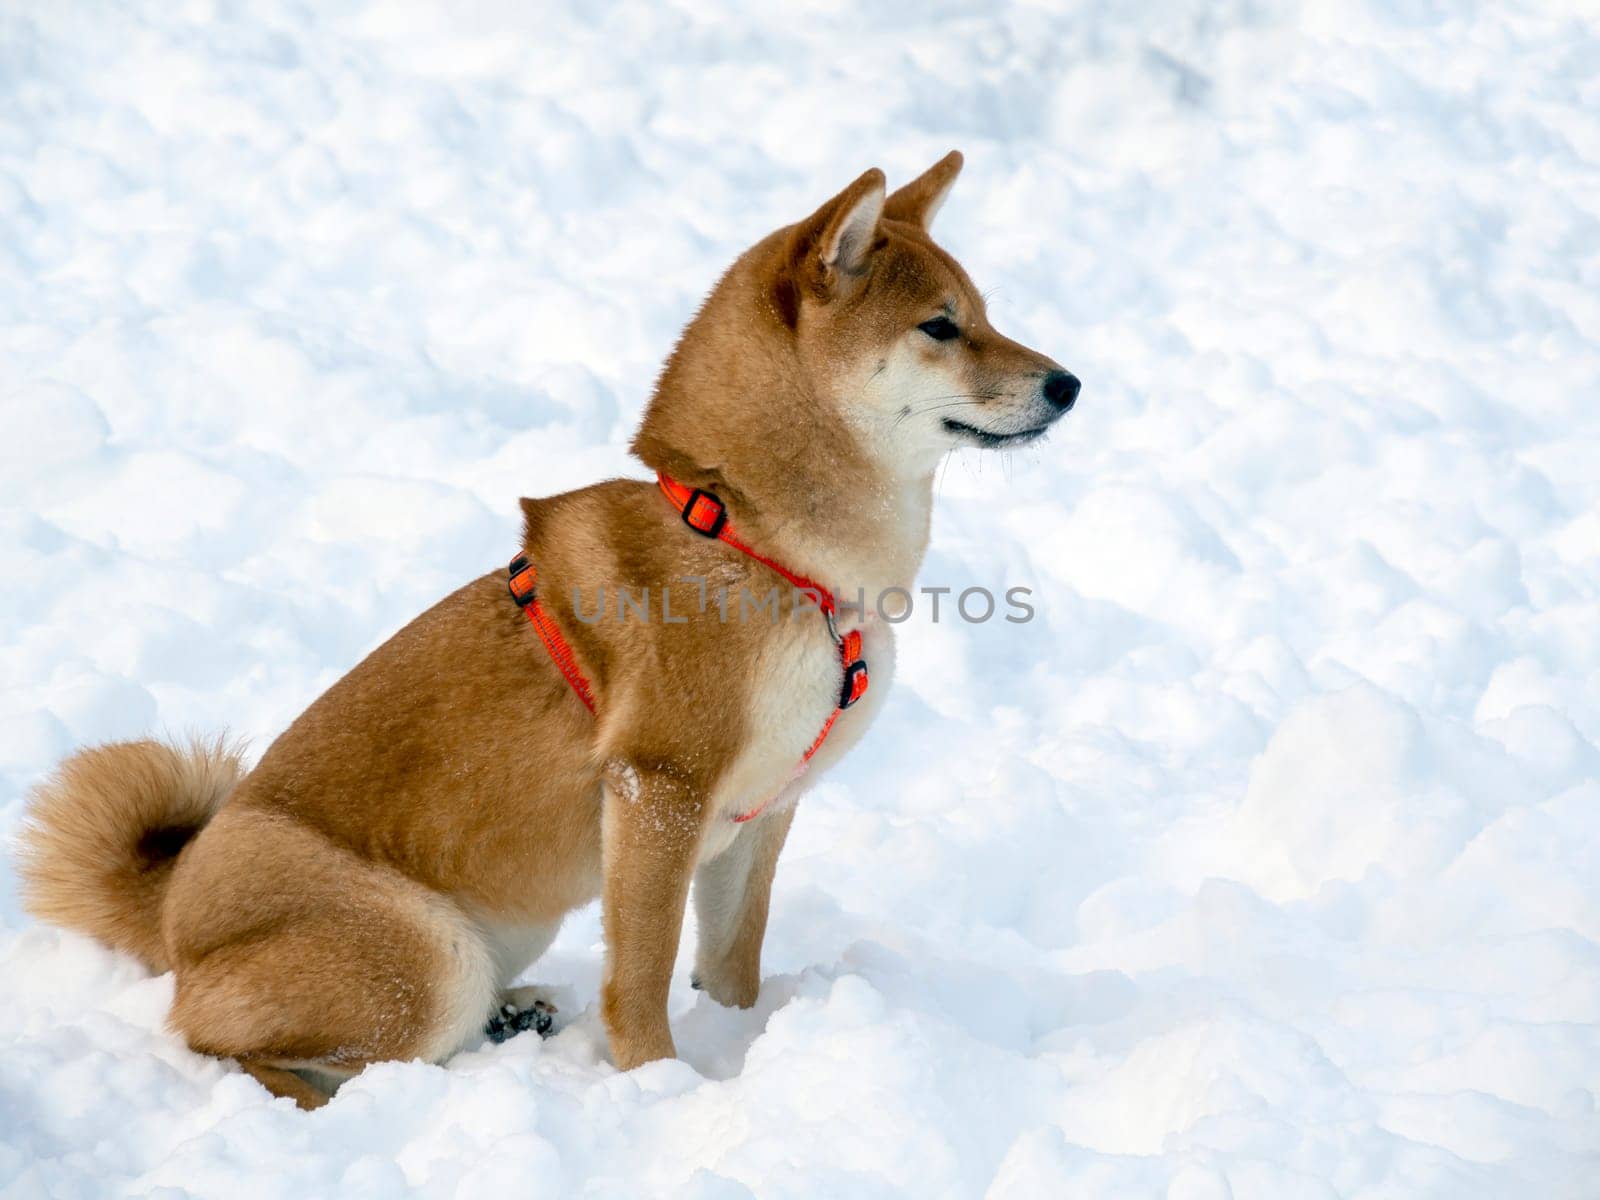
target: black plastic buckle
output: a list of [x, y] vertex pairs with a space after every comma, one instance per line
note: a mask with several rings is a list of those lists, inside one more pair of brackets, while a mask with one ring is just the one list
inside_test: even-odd
[[509, 563], [508, 593], [519, 607], [525, 608], [536, 599], [536, 576], [526, 556], [519, 555]]
[[868, 669], [866, 660], [858, 658], [846, 666], [838, 707], [841, 711], [850, 707], [864, 695], [867, 687], [863, 687], [859, 694], [853, 694], [855, 681], [858, 677], [866, 676]]
[[[697, 487], [692, 492], [681, 513], [682, 520], [689, 528], [702, 535], [711, 538], [716, 538], [727, 523], [727, 514], [725, 505], [713, 494]], [[694, 523], [691, 518], [697, 503], [701, 499], [708, 501], [716, 506], [717, 515], [709, 528], [704, 528]]]

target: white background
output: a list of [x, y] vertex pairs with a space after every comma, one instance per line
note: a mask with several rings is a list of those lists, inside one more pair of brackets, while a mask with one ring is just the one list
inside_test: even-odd
[[876, 164], [898, 183], [957, 146], [969, 162], [937, 230], [988, 293], [995, 324], [1079, 373], [1084, 396], [1048, 443], [1012, 458], [965, 454], [944, 469], [926, 583], [1034, 588], [1033, 625], [907, 624], [898, 689], [870, 741], [804, 803], [779, 873], [759, 1007], [724, 1011], [676, 980], [671, 1004], [684, 1060], [616, 1074], [593, 1008], [602, 954], [594, 911], [576, 914], [535, 977], [569, 986], [582, 1016], [563, 1034], [370, 1071], [310, 1118], [161, 1031], [171, 981], [21, 915], [9, 867], [0, 869], [0, 1192], [8, 1196], [765, 1196], [1584, 1197], [1600, 1182], [1600, 74], [1594, 22], [1527, 3], [1145, 3], [742, 6], [707, 2], [625, 7], [190, 3], [5, 5], [0, 31], [0, 834], [15, 829], [27, 787], [74, 746], [117, 737], [229, 727], [261, 748], [323, 688], [423, 607], [515, 549], [517, 499], [640, 469], [622, 451], [670, 342], [728, 260]]

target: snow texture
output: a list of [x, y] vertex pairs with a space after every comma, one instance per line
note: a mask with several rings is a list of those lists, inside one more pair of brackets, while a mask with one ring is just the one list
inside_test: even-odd
[[1595, 1197], [1600, 1175], [1600, 39], [1593, 20], [1521, 0], [848, 5], [177, 3], [13, 3], [0, 10], [0, 835], [14, 832], [27, 786], [78, 744], [228, 726], [261, 748], [318, 692], [428, 603], [511, 553], [519, 497], [640, 470], [623, 452], [662, 357], [716, 275], [743, 247], [877, 164], [901, 181], [957, 145], [969, 158], [938, 231], [990, 294], [995, 323], [1082, 375], [1083, 400], [1048, 443], [1009, 459], [965, 453], [943, 471], [927, 584], [1034, 588], [1031, 625], [906, 622], [897, 692], [869, 743], [804, 801], [778, 877], [759, 1006], [729, 1011], [689, 988], [687, 943], [670, 999], [682, 1060], [616, 1073], [594, 1011], [602, 953], [596, 912], [576, 913], [533, 978], [570, 988], [581, 1013], [555, 1037], [484, 1044], [447, 1064], [375, 1067], [309, 1117], [162, 1031], [171, 980], [22, 916], [11, 869], [0, 872], [0, 1192], [9, 1197], [1039, 1197]]

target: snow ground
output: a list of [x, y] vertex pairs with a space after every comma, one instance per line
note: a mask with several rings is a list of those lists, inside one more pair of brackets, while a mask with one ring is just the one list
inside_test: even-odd
[[684, 1060], [617, 1075], [592, 1010], [601, 954], [595, 913], [572, 918], [537, 977], [570, 986], [586, 1015], [560, 1035], [370, 1071], [309, 1117], [161, 1031], [171, 981], [21, 916], [9, 868], [0, 876], [0, 1192], [9, 1197], [747, 1196], [1594, 1197], [1600, 1187], [1600, 35], [1554, 5], [1486, 2], [806, 5], [436, 5], [196, 3], [10, 5], [0, 10], [1, 832], [14, 828], [28, 784], [79, 743], [228, 724], [261, 746], [366, 650], [455, 584], [504, 560], [516, 532], [515, 499], [633, 470], [621, 449], [671, 339], [727, 260], [875, 163], [900, 180], [959, 145], [969, 161], [939, 231], [991, 295], [996, 322], [1079, 372], [1085, 397], [1051, 442], [1014, 460], [963, 456], [945, 470], [927, 582], [1032, 585], [1040, 617], [1029, 627], [908, 624], [896, 696], [867, 747], [805, 801], [779, 875], [760, 1006], [723, 1011], [678, 978], [671, 1002]]

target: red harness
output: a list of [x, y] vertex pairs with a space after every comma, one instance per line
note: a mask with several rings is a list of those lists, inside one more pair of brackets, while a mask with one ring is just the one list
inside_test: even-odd
[[[839, 699], [798, 766], [796, 774], [802, 773], [825, 741], [840, 713], [854, 704], [866, 692], [869, 681], [867, 663], [861, 656], [861, 635], [858, 630], [841, 635], [837, 628], [838, 602], [832, 591], [749, 547], [732, 532], [723, 503], [715, 495], [700, 489], [690, 489], [660, 472], [657, 479], [661, 492], [681, 515], [684, 524], [702, 536], [718, 539], [777, 572], [797, 590], [813, 597], [839, 652], [843, 674]], [[562, 675], [592, 714], [596, 709], [592, 687], [577, 662], [571, 647], [550, 615], [537, 599], [537, 571], [521, 554], [510, 563], [508, 591], [527, 617]], [[764, 810], [770, 799], [748, 812], [732, 817], [737, 823], [751, 820]]]

